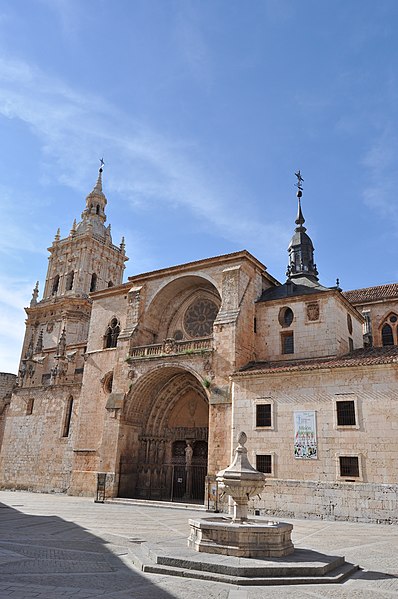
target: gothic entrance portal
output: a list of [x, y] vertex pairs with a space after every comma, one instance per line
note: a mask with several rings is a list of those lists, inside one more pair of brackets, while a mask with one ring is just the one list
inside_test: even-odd
[[125, 431], [121, 436], [124, 445], [120, 459], [120, 473], [119, 496], [145, 499], [184, 502], [203, 503], [205, 491], [205, 478], [207, 473], [208, 403], [205, 389], [192, 373], [177, 367], [165, 367], [146, 375], [134, 387], [128, 399], [126, 414]]

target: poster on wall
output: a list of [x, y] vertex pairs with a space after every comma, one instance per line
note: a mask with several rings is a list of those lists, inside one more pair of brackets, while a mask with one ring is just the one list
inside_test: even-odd
[[316, 411], [301, 411], [299, 412], [294, 412], [294, 457], [298, 459], [317, 459], [317, 448], [316, 425]]

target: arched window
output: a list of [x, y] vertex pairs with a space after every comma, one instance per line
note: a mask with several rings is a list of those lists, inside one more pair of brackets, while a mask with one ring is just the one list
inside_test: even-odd
[[114, 283], [110, 280], [108, 283], [108, 288], [110, 288], [114, 286]]
[[101, 205], [97, 204], [96, 209], [96, 214], [98, 215], [100, 212], [100, 206]]
[[393, 331], [390, 325], [386, 323], [382, 328], [382, 344], [383, 346], [394, 345]]
[[117, 340], [120, 333], [120, 325], [117, 319], [113, 318], [110, 322], [104, 336], [104, 348], [113, 348], [117, 346]]
[[52, 293], [53, 295], [57, 293], [59, 285], [59, 279], [60, 279], [59, 275], [56, 275], [53, 280], [52, 291]]
[[63, 426], [62, 437], [68, 437], [70, 432], [73, 407], [73, 398], [74, 397], [70, 396], [67, 401], [65, 413]]
[[91, 279], [90, 288], [90, 292], [94, 292], [96, 290], [97, 282], [97, 277], [96, 273], [93, 273]]
[[68, 291], [72, 290], [73, 286], [74, 278], [74, 271], [70, 271], [67, 276], [66, 281], [66, 291]]

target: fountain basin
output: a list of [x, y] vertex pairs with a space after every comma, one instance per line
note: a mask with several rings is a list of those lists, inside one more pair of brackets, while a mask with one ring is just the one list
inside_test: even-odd
[[262, 520], [248, 520], [243, 523], [234, 522], [232, 518], [221, 516], [214, 517], [189, 520], [190, 528], [190, 534], [188, 540], [188, 547], [197, 551], [238, 557], [257, 558], [283, 557], [293, 553], [294, 547], [291, 538], [292, 524]]

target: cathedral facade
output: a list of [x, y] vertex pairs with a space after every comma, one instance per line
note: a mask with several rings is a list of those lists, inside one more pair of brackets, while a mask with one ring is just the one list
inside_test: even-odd
[[50, 249], [48, 272], [41, 301], [37, 284], [27, 313], [26, 330], [17, 384], [6, 406], [0, 457], [0, 487], [110, 498], [117, 497], [205, 503], [209, 509], [226, 509], [217, 491], [216, 473], [229, 464], [239, 431], [247, 432], [250, 461], [268, 477], [263, 496], [251, 501], [251, 510], [261, 514], [388, 522], [397, 522], [398, 418], [397, 372], [398, 354], [398, 284], [344, 292], [338, 287], [326, 288], [319, 281], [312, 242], [304, 226], [299, 186], [296, 225], [288, 251], [287, 281], [281, 285], [251, 253], [242, 251], [133, 276], [122, 282], [126, 258], [124, 241], [114, 246], [105, 213], [101, 168], [97, 182], [88, 197], [81, 219], [64, 239], [58, 232]]

